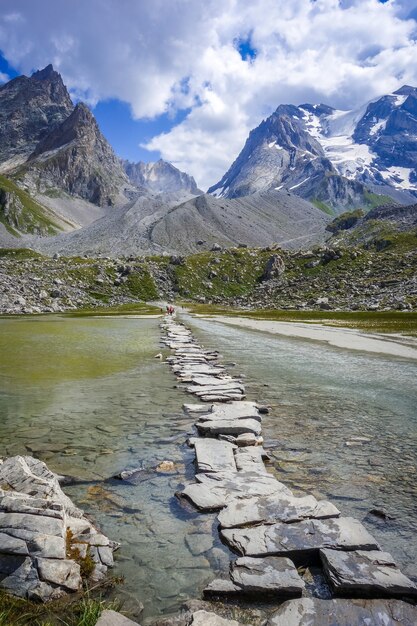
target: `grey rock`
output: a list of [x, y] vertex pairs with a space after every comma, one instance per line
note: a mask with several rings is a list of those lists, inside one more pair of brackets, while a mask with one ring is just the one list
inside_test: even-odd
[[243, 433], [251, 432], [257, 436], [261, 434], [261, 426], [260, 422], [254, 419], [242, 419], [230, 420], [224, 419], [226, 420], [209, 420], [202, 422], [198, 422], [196, 425], [198, 430], [204, 435], [212, 435], [227, 434], [236, 436]]
[[236, 467], [235, 458], [233, 452], [234, 447], [233, 444], [227, 442], [214, 439], [197, 439], [194, 444], [196, 456], [197, 470], [200, 472], [235, 471], [236, 471]]
[[277, 522], [294, 522], [309, 518], [324, 518], [337, 517], [341, 514], [333, 504], [327, 501], [318, 501], [311, 495], [300, 497], [279, 493], [274, 495], [232, 500], [221, 512], [218, 517], [220, 525], [224, 528], [229, 528], [260, 524], [273, 524]]
[[379, 546], [375, 540], [357, 519], [345, 517], [322, 520], [311, 520], [290, 524], [279, 523], [271, 525], [261, 525], [257, 527], [244, 529], [222, 529], [221, 534], [222, 538], [233, 550], [239, 554], [250, 556], [263, 556], [270, 555], [285, 556], [304, 561], [313, 555], [318, 554], [319, 549], [328, 548], [351, 550], [378, 550]]
[[92, 524], [62, 491], [57, 476], [50, 471], [44, 463], [32, 457], [17, 457], [7, 458], [0, 466], [0, 483], [8, 490], [0, 489], [0, 586], [15, 595], [39, 601], [47, 601], [77, 590], [81, 587], [80, 565], [66, 556], [66, 538], [68, 528], [73, 532], [74, 546], [81, 546], [80, 553], [85, 555], [90, 548], [92, 557], [98, 561], [96, 569], [102, 578], [113, 564], [113, 551], [118, 546], [96, 530]]
[[261, 279], [266, 281], [278, 278], [284, 273], [285, 269], [285, 265], [283, 260], [281, 256], [277, 254], [273, 254], [268, 260], [265, 267], [264, 273]]
[[232, 564], [230, 577], [233, 583], [239, 586], [247, 593], [266, 594], [274, 593], [274, 597], [300, 597], [305, 586], [294, 565], [289, 559], [277, 557], [268, 557], [259, 559], [248, 557], [243, 557], [238, 559]]
[[300, 597], [305, 586], [294, 565], [289, 559], [276, 557], [257, 558], [243, 557], [232, 563], [230, 573], [230, 580], [218, 579], [209, 584], [204, 591], [205, 596], [221, 595], [234, 596], [254, 596], [258, 598], [264, 596], [278, 598], [285, 598]]
[[242, 626], [236, 621], [223, 618], [218, 615], [214, 613], [203, 610], [200, 610], [194, 613], [193, 613], [191, 621], [189, 622], [189, 626]]
[[356, 595], [363, 597], [381, 597], [381, 595], [390, 597], [417, 596], [417, 586], [401, 572], [390, 554], [378, 551], [359, 551], [345, 552], [326, 549], [319, 551], [325, 573], [336, 595], [340, 596], [347, 595], [351, 596]]
[[414, 626], [417, 622], [417, 607], [397, 600], [322, 600], [314, 598], [304, 598], [285, 602], [268, 621], [268, 626], [355, 626], [359, 625], [380, 626]]
[[119, 613], [115, 611], [106, 609], [101, 614], [97, 622], [96, 621], [96, 626], [139, 626], [138, 623], [131, 620]]
[[63, 587], [71, 591], [77, 591], [81, 586], [81, 582], [80, 568], [79, 564], [71, 560], [61, 559], [62, 560], [37, 558], [37, 565], [38, 573], [40, 579]]

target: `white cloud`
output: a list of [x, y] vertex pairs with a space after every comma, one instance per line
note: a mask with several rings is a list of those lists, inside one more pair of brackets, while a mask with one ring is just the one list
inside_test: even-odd
[[[406, 18], [416, 8], [407, 0], [390, 0], [384, 4], [374, 0], [240, 0], [111, 0], [60, 2], [53, 0], [3, 0], [7, 23], [0, 21], [0, 47], [10, 62], [26, 73], [53, 61], [74, 94], [91, 102], [107, 98], [118, 98], [129, 103], [136, 118], [153, 117], [178, 108], [191, 108], [189, 115], [168, 133], [154, 137], [147, 146], [194, 176], [201, 187], [211, 185], [222, 175], [240, 150], [249, 131], [281, 103], [299, 103], [305, 101], [323, 101], [339, 108], [350, 108], [406, 83], [417, 84], [416, 47], [417, 22]], [[258, 54], [252, 62], [242, 60], [232, 42], [250, 35]]]

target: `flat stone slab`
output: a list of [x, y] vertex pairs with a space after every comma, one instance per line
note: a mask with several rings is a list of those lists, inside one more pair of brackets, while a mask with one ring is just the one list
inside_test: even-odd
[[208, 585], [203, 592], [205, 596], [225, 595], [230, 596], [247, 596], [283, 598], [301, 597], [305, 585], [293, 563], [289, 559], [280, 557], [253, 558], [249, 557], [241, 557], [231, 564], [230, 580], [217, 579]]
[[202, 413], [206, 413], [207, 409], [207, 405], [205, 404], [195, 404], [185, 403], [187, 404], [183, 404], [183, 410], [190, 413], [200, 414]]
[[268, 626], [415, 626], [417, 622], [417, 607], [398, 600], [344, 600], [340, 599], [330, 600], [322, 600], [314, 598], [303, 598], [285, 602], [268, 621]]
[[311, 520], [290, 524], [279, 523], [271, 525], [262, 525], [253, 528], [223, 529], [221, 533], [222, 540], [236, 553], [247, 556], [264, 556], [269, 555], [286, 556], [303, 561], [321, 549], [328, 548], [350, 550], [379, 550], [379, 545], [362, 524], [357, 519], [346, 517], [321, 520]]
[[214, 420], [200, 421], [195, 424], [199, 432], [204, 435], [210, 435], [215, 436], [220, 434], [241, 435], [239, 434], [250, 432], [257, 436], [261, 434], [262, 428], [260, 422], [254, 419], [240, 419], [228, 420]]
[[236, 465], [233, 451], [235, 446], [229, 442], [206, 438], [207, 439], [196, 439], [194, 443], [197, 467], [198, 472], [236, 471]]
[[257, 474], [253, 472], [243, 472], [239, 473], [225, 472], [219, 472], [217, 473], [205, 473], [195, 475], [197, 482], [191, 485], [187, 485], [183, 491], [176, 494], [179, 498], [184, 497], [189, 501], [198, 509], [202, 511], [217, 511], [223, 508], [236, 498], [264, 495], [272, 493], [281, 493], [291, 495], [291, 491], [269, 474]]
[[253, 471], [263, 473], [267, 473], [263, 460], [266, 454], [264, 450], [261, 446], [251, 446], [249, 447], [243, 447], [236, 449], [234, 453], [236, 465], [238, 471]]
[[139, 626], [138, 623], [131, 620], [117, 612], [112, 610], [104, 610], [96, 623], [96, 626]]
[[226, 405], [213, 407], [211, 412], [209, 412], [205, 415], [201, 416], [201, 420], [207, 419], [208, 420], [223, 420], [246, 419], [255, 419], [260, 422], [261, 418], [256, 403], [249, 401], [239, 401], [235, 402], [232, 402]]
[[234, 500], [227, 505], [217, 517], [222, 528], [230, 528], [247, 526], [259, 524], [273, 524], [279, 522], [287, 523], [301, 521], [307, 518], [321, 519], [340, 516], [340, 512], [333, 504], [327, 501], [317, 501], [314, 496], [297, 497], [280, 493], [275, 495]]
[[358, 595], [362, 597], [378, 597], [385, 596], [392, 597], [417, 596], [417, 587], [411, 580], [402, 573], [389, 553], [378, 551], [363, 551], [343, 552], [327, 549], [322, 549], [320, 554], [325, 574], [330, 583], [335, 595]]
[[241, 626], [240, 622], [223, 618], [214, 613], [203, 610], [199, 610], [192, 614], [192, 621], [190, 622], [190, 626]]

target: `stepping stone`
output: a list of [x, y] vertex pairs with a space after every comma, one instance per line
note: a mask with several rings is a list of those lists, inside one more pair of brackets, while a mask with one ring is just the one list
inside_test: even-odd
[[206, 512], [218, 511], [219, 510], [226, 506], [226, 496], [225, 492], [210, 489], [210, 487], [196, 483], [195, 484], [187, 485], [182, 492], [177, 492], [176, 496], [180, 499], [184, 498], [191, 502], [198, 510]]
[[377, 597], [386, 596], [390, 597], [407, 596], [417, 597], [417, 586], [402, 573], [389, 553], [377, 551], [364, 551], [342, 552], [328, 549], [320, 550], [320, 555], [325, 573], [336, 595], [341, 596], [345, 595], [367, 597]]
[[301, 599], [286, 601], [269, 619], [268, 626], [415, 626], [417, 622], [417, 607], [398, 600], [344, 600], [340, 599], [332, 600], [323, 600], [315, 598], [301, 598]]
[[190, 413], [195, 413], [199, 414], [204, 413], [207, 411], [207, 405], [205, 404], [183, 404], [183, 410]]
[[286, 556], [304, 562], [311, 556], [315, 556], [320, 549], [328, 548], [350, 550], [378, 550], [379, 546], [375, 540], [357, 519], [345, 517], [322, 520], [311, 520], [290, 524], [279, 523], [271, 525], [262, 525], [254, 528], [236, 529], [225, 529], [221, 531], [221, 537], [228, 546], [238, 554], [250, 556], [262, 556], [269, 555]]
[[314, 496], [296, 497], [284, 494], [234, 500], [219, 514], [218, 519], [222, 528], [240, 527], [261, 524], [273, 524], [279, 522], [290, 523], [300, 521], [306, 518], [313, 518], [317, 519], [335, 517], [340, 515], [339, 510], [331, 503], [327, 501], [317, 501]]
[[236, 449], [234, 453], [236, 465], [238, 471], [252, 471], [264, 473], [267, 473], [263, 460], [266, 455], [262, 447], [258, 446], [257, 447], [251, 446], [250, 447], [244, 448], [244, 447]]
[[197, 374], [192, 376], [192, 382], [196, 385], [208, 387], [218, 387], [225, 386], [227, 387], [231, 385], [236, 389], [239, 385], [239, 381], [229, 376], [224, 376], [219, 377], [204, 375]]
[[237, 392], [244, 393], [245, 389], [243, 385], [235, 380], [217, 379], [212, 380], [217, 380], [217, 384], [207, 384], [203, 383], [199, 384], [192, 384], [186, 388], [187, 392], [191, 393], [200, 394], [208, 394], [212, 393], [216, 394], [224, 392]]
[[236, 469], [235, 457], [233, 453], [234, 445], [225, 441], [221, 441], [216, 439], [196, 439], [194, 443], [197, 467], [198, 472], [238, 471]]
[[226, 420], [239, 419], [254, 419], [261, 422], [261, 417], [258, 411], [256, 403], [249, 401], [240, 401], [236, 402], [233, 402], [225, 406], [215, 406], [211, 412], [204, 415], [199, 419], [221, 420], [224, 419]]
[[256, 419], [236, 419], [234, 420], [209, 420], [202, 422], [197, 422], [196, 426], [199, 432], [204, 435], [211, 435], [215, 436], [221, 434], [232, 435], [236, 436], [240, 434], [250, 432], [256, 435], [260, 435], [262, 430], [261, 425]]
[[245, 397], [245, 395], [239, 391], [240, 392], [234, 393], [227, 393], [215, 395], [213, 394], [205, 395], [201, 394], [197, 394], [200, 400], [207, 402], [220, 402], [229, 403], [227, 402], [238, 400]]
[[184, 490], [175, 494], [180, 498], [185, 498], [191, 502], [196, 508], [202, 511], [217, 511], [223, 508], [232, 500], [240, 496], [246, 497], [276, 493], [291, 494], [290, 490], [272, 476], [268, 474], [265, 475], [247, 472], [238, 473], [226, 472], [217, 472], [219, 473], [197, 474], [196, 477], [197, 483], [186, 486]]
[[271, 596], [275, 599], [301, 597], [305, 584], [299, 575], [295, 566], [289, 559], [277, 557], [267, 557], [263, 559], [246, 557], [241, 557], [231, 564], [230, 580], [217, 579], [208, 585], [203, 592], [205, 596], [221, 595], [236, 596], [256, 596], [256, 598]]

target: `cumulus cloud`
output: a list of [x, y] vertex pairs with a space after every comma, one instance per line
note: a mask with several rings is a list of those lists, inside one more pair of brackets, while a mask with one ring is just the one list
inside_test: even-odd
[[[129, 103], [134, 117], [145, 118], [180, 109], [190, 110], [184, 120], [169, 132], [153, 137], [146, 146], [182, 169], [194, 175], [200, 186], [207, 186], [218, 180], [239, 152], [249, 131], [281, 103], [325, 102], [339, 108], [351, 108], [406, 83], [417, 85], [416, 36], [415, 6], [408, 0], [392, 0], [382, 3], [377, 0], [227, 0], [123, 0], [75, 0], [70, 3], [57, 0], [3, 0], [3, 17], [0, 21], [0, 46], [10, 63], [27, 73], [52, 61], [76, 96], [92, 102], [108, 98], [118, 98]], [[238, 41], [249, 41], [257, 56], [242, 58], [237, 48]]]

